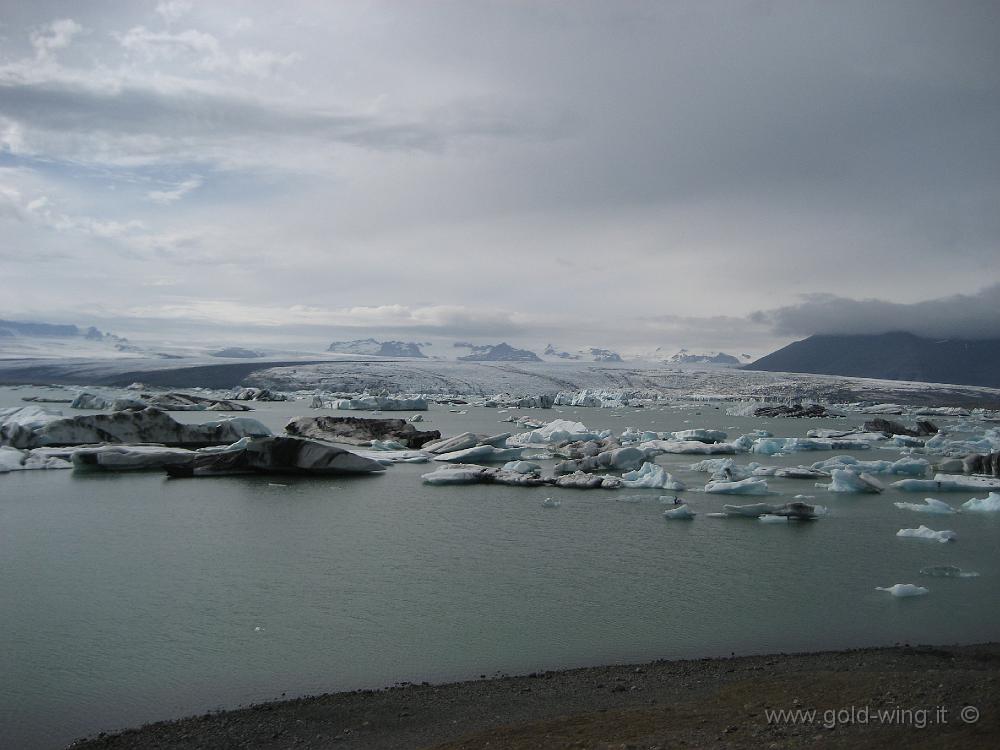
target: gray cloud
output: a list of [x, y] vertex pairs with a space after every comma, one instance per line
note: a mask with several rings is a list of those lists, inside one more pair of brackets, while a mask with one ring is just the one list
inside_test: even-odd
[[935, 338], [1000, 338], [1000, 284], [993, 284], [973, 294], [960, 294], [913, 303], [896, 303], [875, 299], [857, 300], [825, 294], [807, 296], [801, 303], [751, 314], [751, 321], [771, 326], [776, 334], [790, 336], [821, 334], [873, 334], [902, 331]]

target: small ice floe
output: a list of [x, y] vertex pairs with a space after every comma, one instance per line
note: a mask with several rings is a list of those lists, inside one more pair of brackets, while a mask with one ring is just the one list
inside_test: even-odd
[[964, 571], [961, 567], [946, 565], [932, 566], [924, 567], [919, 571], [921, 575], [932, 577], [972, 578], [981, 575], [977, 572], [971, 571]]
[[468, 448], [444, 453], [434, 456], [433, 460], [440, 462], [466, 463], [471, 461], [480, 462], [501, 462], [505, 463], [521, 459], [522, 448], [500, 448], [490, 445], [478, 445]]
[[935, 531], [923, 525], [915, 529], [909, 528], [900, 529], [895, 536], [906, 538], [916, 538], [941, 542], [944, 543], [957, 539], [957, 535], [954, 531], [948, 530]]
[[707, 493], [720, 494], [759, 495], [765, 495], [769, 494], [767, 481], [763, 479], [748, 478], [742, 480], [729, 482], [723, 481], [708, 482], [703, 490]]
[[664, 518], [672, 520], [692, 520], [696, 514], [690, 510], [687, 505], [680, 505], [680, 506], [666, 510], [663, 513]]
[[729, 518], [728, 514], [720, 512], [714, 512], [706, 514], [706, 518]]
[[883, 591], [889, 593], [895, 597], [909, 597], [926, 595], [930, 591], [927, 588], [907, 583], [898, 583], [888, 587], [874, 587], [879, 591]]
[[928, 497], [924, 499], [924, 503], [894, 502], [896, 508], [910, 511], [944, 515], [949, 514], [954, 514], [957, 510], [948, 504], [938, 499]]
[[799, 494], [794, 496], [794, 499], [798, 500], [802, 500], [815, 499], [815, 496], [809, 495]]
[[793, 467], [779, 468], [774, 471], [774, 476], [781, 478], [798, 479], [816, 479], [827, 478], [831, 475], [827, 471], [810, 467], [798, 466], [800, 467]]
[[416, 414], [407, 419], [411, 423], [416, 423], [424, 421], [424, 417], [420, 414]]
[[282, 487], [280, 488], [288, 487], [289, 485], [281, 483], [273, 483], [269, 482], [268, 485], [270, 487]]
[[975, 512], [1000, 512], [1000, 493], [996, 492], [990, 492], [986, 498], [973, 498], [961, 505], [962, 511]]
[[73, 469], [73, 464], [64, 458], [46, 453], [47, 449], [21, 450], [6, 446], [0, 446], [0, 473], [24, 470], [47, 469]]
[[518, 460], [514, 461], [510, 461], [503, 465], [502, 470], [523, 474], [538, 474], [541, 470], [541, 466], [538, 464], [522, 460]]
[[561, 504], [560, 500], [547, 497], [542, 502], [542, 507], [547, 508], [558, 508]]
[[760, 516], [759, 515], [758, 520], [763, 523], [788, 523], [790, 517], [770, 514], [764, 514]]
[[830, 484], [816, 484], [817, 487], [824, 488], [831, 492], [840, 493], [881, 493], [885, 488], [877, 479], [866, 473], [857, 473], [848, 469], [834, 469], [831, 473], [832, 480]]

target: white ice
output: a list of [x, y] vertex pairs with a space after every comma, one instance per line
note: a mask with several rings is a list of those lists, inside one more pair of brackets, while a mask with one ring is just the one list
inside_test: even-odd
[[687, 505], [681, 505], [677, 507], [663, 511], [664, 518], [674, 520], [689, 520], [694, 518], [695, 514], [689, 509]]
[[876, 587], [876, 590], [889, 593], [895, 597], [909, 597], [925, 595], [929, 593], [929, 589], [912, 584], [897, 583], [889, 587]]
[[957, 535], [954, 531], [948, 530], [935, 531], [923, 525], [915, 529], [911, 528], [900, 529], [895, 536], [906, 538], [915, 538], [941, 542], [944, 543], [957, 539]]
[[935, 514], [952, 514], [957, 511], [949, 504], [937, 499], [929, 497], [925, 499], [923, 504], [918, 503], [900, 502], [893, 503], [898, 509]]
[[622, 475], [624, 486], [630, 488], [646, 488], [665, 489], [675, 491], [680, 491], [686, 489], [686, 485], [682, 482], [676, 480], [663, 467], [645, 461], [640, 468]]
[[757, 495], [765, 495], [769, 494], [767, 481], [763, 479], [749, 478], [747, 479], [731, 482], [722, 481], [710, 482], [704, 487], [705, 493], [722, 494]]
[[973, 498], [961, 505], [962, 510], [970, 512], [1000, 512], [1000, 493], [996, 492], [990, 492], [988, 496], [984, 498]]

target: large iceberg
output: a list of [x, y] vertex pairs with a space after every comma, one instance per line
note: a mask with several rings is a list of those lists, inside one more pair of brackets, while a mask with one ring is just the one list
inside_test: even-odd
[[755, 495], [765, 495], [769, 494], [767, 481], [763, 479], [751, 478], [730, 482], [722, 481], [709, 482], [704, 489], [705, 493], [724, 494]]
[[277, 474], [334, 475], [368, 474], [386, 471], [385, 467], [379, 462], [323, 442], [289, 436], [253, 438], [240, 442], [224, 450], [199, 452], [188, 459], [165, 467], [169, 475], [177, 477], [194, 477], [252, 473]]
[[646, 462], [638, 469], [622, 475], [624, 486], [628, 488], [646, 488], [665, 489], [673, 491], [681, 491], [687, 488], [684, 483], [674, 479], [662, 466]]
[[332, 402], [331, 408], [338, 410], [424, 411], [428, 409], [428, 402], [422, 398], [394, 398], [382, 396], [363, 395], [352, 399], [337, 399]]
[[934, 531], [926, 526], [922, 525], [917, 528], [907, 528], [901, 529], [897, 532], [896, 536], [904, 538], [915, 538], [936, 541], [943, 543], [951, 541], [957, 538], [957, 534], [953, 531], [949, 530]]
[[927, 492], [940, 491], [972, 491], [1000, 489], [1000, 478], [995, 479], [982, 477], [969, 477], [958, 475], [939, 474], [935, 475], [934, 479], [905, 479], [894, 482], [891, 486], [903, 491]]
[[473, 447], [441, 454], [435, 455], [433, 460], [441, 462], [464, 463], [477, 461], [481, 462], [504, 463], [520, 459], [523, 448], [498, 448], [491, 445], [479, 445]]
[[148, 408], [143, 410], [78, 416], [69, 418], [51, 414], [30, 414], [23, 411], [6, 417], [0, 412], [0, 443], [20, 448], [111, 443], [157, 443], [171, 446], [190, 447], [230, 444], [245, 436], [270, 436], [270, 430], [257, 420], [239, 417], [194, 424], [179, 423], [158, 409]]
[[834, 469], [831, 473], [832, 480], [830, 484], [816, 484], [817, 487], [824, 488], [831, 492], [840, 493], [881, 493], [885, 488], [878, 480], [864, 472], [859, 473], [846, 469]]
[[67, 469], [72, 468], [72, 464], [68, 461], [57, 456], [45, 455], [37, 451], [22, 450], [6, 446], [0, 446], [0, 473], [6, 473], [14, 471], [45, 469]]
[[389, 439], [399, 442], [406, 448], [417, 449], [431, 442], [440, 440], [441, 436], [437, 430], [422, 432], [404, 419], [384, 419], [349, 417], [318, 416], [320, 417], [295, 417], [286, 424], [285, 430], [289, 435], [356, 445], [372, 445], [372, 441]]
[[973, 498], [961, 505], [962, 511], [975, 512], [1000, 512], [1000, 493], [996, 492], [990, 492], [988, 496], [984, 498]]
[[899, 509], [934, 514], [952, 514], [957, 511], [949, 504], [937, 499], [928, 497], [924, 499], [924, 503], [894, 502], [895, 507]]
[[559, 444], [576, 441], [599, 440], [609, 436], [612, 432], [608, 430], [598, 433], [591, 431], [582, 423], [569, 420], [557, 419], [539, 428], [525, 432], [510, 438], [509, 443], [522, 446]]
[[840, 455], [812, 464], [812, 468], [829, 472], [835, 469], [849, 469], [857, 473], [902, 475], [916, 477], [924, 477], [930, 468], [930, 462], [923, 458], [905, 457], [894, 462], [882, 460], [863, 461], [848, 455]]
[[726, 454], [734, 454], [741, 451], [734, 443], [706, 443], [695, 440], [652, 440], [643, 442], [640, 447], [646, 451], [648, 456], [660, 453], [681, 454], [703, 454], [707, 455]]

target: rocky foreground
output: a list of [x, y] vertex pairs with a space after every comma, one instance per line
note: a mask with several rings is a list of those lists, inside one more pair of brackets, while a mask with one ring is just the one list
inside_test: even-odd
[[[821, 747], [994, 748], [1000, 746], [1000, 643], [947, 647], [908, 646], [806, 654], [759, 656], [589, 668], [441, 685], [401, 685], [377, 691], [358, 691], [281, 702], [152, 725], [78, 742], [74, 748], [645, 748], [696, 747], [759, 748]], [[799, 712], [797, 720], [771, 715], [772, 711]]]

